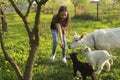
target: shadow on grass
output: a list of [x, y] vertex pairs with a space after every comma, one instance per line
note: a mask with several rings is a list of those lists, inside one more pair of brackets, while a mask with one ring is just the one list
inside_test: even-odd
[[[32, 80], [71, 80], [72, 78], [72, 72], [73, 74], [71, 62], [68, 58], [66, 65], [64, 62], [63, 64], [60, 58], [57, 58], [57, 60], [56, 58], [54, 62], [50, 62], [50, 60], [48, 59], [43, 59], [45, 60], [41, 59], [43, 60], [37, 62], [38, 66], [37, 64], [36, 69], [40, 70], [35, 73], [37, 74], [34, 74], [34, 79]], [[37, 73], [38, 72], [40, 73]]]

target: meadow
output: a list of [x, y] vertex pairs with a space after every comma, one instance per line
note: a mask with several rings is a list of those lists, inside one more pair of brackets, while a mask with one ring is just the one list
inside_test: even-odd
[[[40, 29], [39, 37], [40, 35], [40, 43], [39, 48], [37, 54], [37, 58], [34, 67], [33, 76], [33, 80], [72, 80], [73, 75], [72, 62], [70, 59], [69, 55], [71, 52], [71, 50], [67, 48], [67, 62], [66, 64], [62, 63], [61, 59], [62, 59], [61, 49], [58, 43], [57, 52], [56, 57], [54, 62], [50, 62], [49, 57], [50, 59], [51, 54], [51, 50], [52, 46], [51, 47], [52, 41], [52, 37], [50, 31], [50, 24], [52, 16], [51, 14], [41, 14]], [[22, 71], [23, 73], [26, 61], [28, 54], [29, 49], [29, 45], [27, 33], [25, 29], [22, 21], [16, 13], [7, 13], [7, 17], [8, 27], [9, 32], [7, 33], [3, 33], [3, 38], [5, 46], [5, 48], [10, 55], [11, 55], [13, 59], [18, 65]], [[103, 19], [99, 21], [93, 20], [88, 19], [88, 20], [78, 18], [80, 17], [75, 18], [72, 16], [71, 15], [70, 27], [67, 33], [67, 41], [68, 43], [71, 42], [73, 36], [75, 31], [79, 34], [81, 35], [82, 34], [84, 35], [90, 33], [96, 29], [107, 28], [113, 28], [118, 27], [120, 26], [119, 17], [106, 19]], [[5, 59], [2, 51], [0, 49], [0, 80], [17, 80], [17, 78], [15, 72], [11, 66]], [[99, 76], [97, 76], [97, 80], [120, 80], [120, 58], [116, 58], [118, 59], [115, 59], [110, 71], [108, 73], [105, 68], [103, 70]], [[28, 19], [29, 19], [29, 23], [32, 26], [34, 19], [34, 13], [35, 12], [31, 13]], [[79, 54], [78, 57], [82, 62], [86, 62], [86, 58], [83, 55]], [[111, 54], [116, 56], [120, 56], [120, 52], [119, 50], [117, 51], [112, 51]], [[77, 48], [76, 51], [78, 51], [82, 48]], [[88, 80], [91, 80], [89, 77]]]

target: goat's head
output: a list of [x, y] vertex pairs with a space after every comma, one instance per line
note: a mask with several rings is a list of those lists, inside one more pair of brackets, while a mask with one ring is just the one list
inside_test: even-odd
[[72, 41], [68, 46], [69, 49], [73, 49], [79, 47], [80, 46], [84, 46], [83, 42], [82, 44], [82, 38], [85, 36], [81, 35], [82, 36], [77, 35], [76, 31], [73, 37], [73, 40]]
[[70, 54], [70, 58], [73, 59], [77, 56], [78, 53], [74, 53], [76, 52]]
[[86, 54], [90, 52], [91, 52], [91, 48], [88, 47], [88, 46], [84, 46], [86, 47], [82, 50], [81, 51], [82, 54]]

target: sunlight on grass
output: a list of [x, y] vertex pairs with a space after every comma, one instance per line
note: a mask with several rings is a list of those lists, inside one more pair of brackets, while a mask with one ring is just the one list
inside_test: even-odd
[[[71, 52], [71, 50], [67, 48], [67, 64], [63, 64], [61, 60], [62, 58], [61, 48], [60, 48], [59, 44], [58, 44], [56, 57], [54, 62], [52, 64], [49, 59], [51, 55], [52, 41], [52, 37], [50, 31], [50, 24], [52, 17], [52, 15], [45, 14], [41, 14], [40, 25], [39, 30], [40, 28], [40, 34], [39, 32], [40, 40], [40, 45], [38, 49], [36, 62], [35, 62], [33, 74], [33, 80], [72, 80], [73, 74], [72, 63], [70, 59], [69, 55]], [[29, 45], [27, 33], [24, 27], [24, 25], [22, 21], [18, 16], [17, 14], [13, 13], [8, 13], [7, 18], [9, 32], [8, 33], [4, 33], [3, 35], [5, 46], [5, 48], [16, 62], [18, 63], [22, 71], [23, 72], [24, 72], [24, 68], [27, 58], [29, 51]], [[70, 29], [67, 34], [67, 41], [70, 42], [71, 42], [73, 36], [75, 31], [80, 35], [82, 34], [84, 35], [92, 32], [97, 29], [108, 28], [112, 28], [120, 25], [120, 23], [118, 19], [116, 20], [104, 20], [106, 19], [99, 21], [88, 20], [84, 20], [77, 18], [78, 19], [71, 17], [70, 28]], [[0, 74], [4, 74], [5, 75], [0, 75], [0, 78], [6, 80], [8, 80], [7, 77], [10, 80], [15, 80], [17, 79], [14, 71], [10, 64], [7, 62], [6, 62], [4, 58], [1, 49], [0, 52]], [[120, 64], [120, 59], [113, 60], [115, 65], [113, 65], [111, 66], [111, 70], [110, 72], [106, 72], [104, 69], [101, 74], [101, 75], [96, 78], [100, 78], [96, 80], [118, 80], [120, 79], [119, 75], [120, 75], [119, 69], [120, 70], [119, 66]], [[31, 28], [34, 23], [34, 17], [35, 13], [33, 11], [33, 13], [29, 15], [28, 19], [31, 26]], [[82, 55], [78, 55], [79, 59], [80, 60], [84, 62], [86, 61], [86, 58]], [[120, 56], [119, 51], [117, 52], [117, 51], [112, 53], [115, 55]], [[76, 51], [79, 51], [80, 49], [81, 48], [77, 48]], [[90, 80], [89, 78], [88, 80]]]

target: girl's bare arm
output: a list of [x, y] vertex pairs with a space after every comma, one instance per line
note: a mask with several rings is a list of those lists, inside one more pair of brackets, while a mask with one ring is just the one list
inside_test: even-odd
[[60, 38], [61, 44], [59, 45], [63, 48], [64, 45], [62, 37], [62, 29], [60, 24], [58, 23], [56, 23], [56, 27], [58, 31]]

